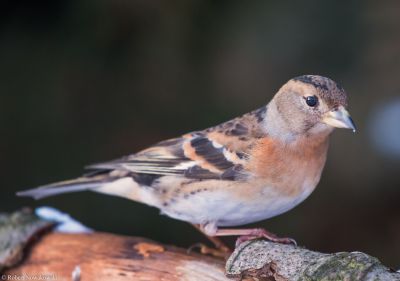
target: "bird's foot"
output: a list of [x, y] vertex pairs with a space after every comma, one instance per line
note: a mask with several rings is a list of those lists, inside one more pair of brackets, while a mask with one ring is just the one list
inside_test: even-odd
[[188, 249], [189, 252], [194, 249], [197, 248], [199, 249], [200, 253], [210, 255], [217, 257], [228, 258], [232, 251], [222, 240], [217, 237], [206, 234], [204, 230], [204, 227], [199, 225], [193, 224], [193, 226], [207, 237], [207, 239], [213, 243], [215, 248], [208, 247], [208, 246], [202, 243], [198, 243], [192, 246]]
[[202, 243], [197, 243], [193, 245], [187, 250], [188, 252], [189, 253], [195, 249], [199, 249], [200, 254], [211, 255], [215, 257], [222, 258], [226, 259], [227, 258], [231, 255], [232, 251], [227, 247], [223, 246], [223, 247], [216, 248], [212, 248]]
[[244, 235], [240, 236], [236, 241], [236, 247], [240, 245], [242, 243], [246, 241], [260, 238], [264, 238], [272, 242], [286, 244], [292, 244], [296, 246], [297, 246], [297, 242], [294, 239], [286, 237], [279, 237], [276, 235], [262, 228], [256, 228], [254, 229], [248, 229], [249, 232]]

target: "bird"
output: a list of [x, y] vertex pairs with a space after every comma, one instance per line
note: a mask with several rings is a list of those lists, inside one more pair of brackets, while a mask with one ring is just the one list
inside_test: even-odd
[[162, 141], [136, 153], [114, 160], [87, 166], [87, 172], [75, 179], [51, 184], [28, 190], [18, 192], [17, 196], [28, 196], [37, 199], [65, 193], [81, 191], [92, 191], [125, 198], [158, 208], [164, 215], [196, 225], [203, 233], [212, 238], [223, 236], [239, 236], [239, 242], [259, 237], [263, 237], [276, 242], [289, 243], [294, 241], [289, 238], [281, 238], [263, 228], [237, 228], [243, 225], [268, 219], [289, 211], [303, 201], [313, 192], [320, 180], [327, 156], [329, 137], [335, 128], [346, 128], [355, 131], [356, 127], [347, 110], [347, 95], [344, 88], [330, 78], [317, 75], [303, 75], [291, 79], [284, 84], [267, 104], [257, 109], [231, 120], [203, 130], [194, 131], [175, 138]]

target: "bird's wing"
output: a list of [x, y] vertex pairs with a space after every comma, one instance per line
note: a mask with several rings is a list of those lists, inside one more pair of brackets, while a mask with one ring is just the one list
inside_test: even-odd
[[157, 144], [136, 154], [130, 155], [114, 161], [92, 165], [87, 167], [95, 172], [100, 170], [122, 170], [131, 172], [135, 174], [148, 175], [157, 175], [164, 176], [173, 175], [196, 179], [223, 179], [230, 180], [243, 178], [246, 174], [242, 167], [246, 164], [248, 153], [255, 139], [262, 137], [263, 133], [260, 130], [260, 123], [266, 108], [262, 108], [217, 126], [205, 130], [184, 135], [181, 137], [164, 141]]
[[127, 156], [117, 160], [93, 165], [86, 167], [94, 172], [104, 170], [123, 170], [138, 174], [144, 174], [166, 176], [170, 175], [183, 176], [188, 178], [201, 179], [234, 179], [240, 174], [242, 160], [241, 155], [229, 150], [221, 144], [211, 140], [204, 134], [200, 133], [193, 133], [182, 137], [161, 142], [151, 147], [136, 154]]

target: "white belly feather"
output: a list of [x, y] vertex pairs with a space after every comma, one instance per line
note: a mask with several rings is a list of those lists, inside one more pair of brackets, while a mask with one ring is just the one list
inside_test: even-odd
[[[233, 196], [231, 188], [218, 188], [220, 181], [211, 181], [199, 182], [203, 191], [186, 197], [176, 194], [173, 197], [173, 201], [166, 205], [163, 205], [163, 200], [159, 197], [160, 193], [155, 191], [161, 187], [155, 188], [138, 186], [131, 178], [127, 177], [99, 187], [93, 191], [121, 196], [159, 208], [161, 212], [173, 218], [189, 222], [195, 224], [213, 223], [217, 226], [236, 226], [259, 221], [273, 217], [283, 213], [293, 208], [307, 198], [313, 190], [318, 180], [312, 179], [305, 180], [301, 186], [301, 191], [295, 196], [285, 196], [277, 192], [277, 187], [266, 186], [262, 188], [258, 189], [258, 194], [253, 194], [250, 199], [237, 196]], [[177, 185], [175, 177], [164, 177], [163, 186]], [[232, 186], [233, 189], [242, 188], [240, 184], [237, 186]], [[206, 191], [204, 187], [210, 187]], [[216, 188], [212, 188], [215, 184]]]
[[171, 207], [163, 210], [162, 212], [173, 218], [199, 224], [213, 222], [218, 226], [236, 226], [264, 220], [281, 214], [293, 208], [307, 198], [313, 190], [315, 186], [305, 186], [302, 193], [295, 197], [285, 197], [275, 192], [271, 187], [265, 187], [263, 194], [260, 194], [257, 201], [247, 202], [238, 199], [234, 199], [232, 195], [222, 190], [214, 190], [211, 192], [206, 191], [186, 199], [177, 200]]

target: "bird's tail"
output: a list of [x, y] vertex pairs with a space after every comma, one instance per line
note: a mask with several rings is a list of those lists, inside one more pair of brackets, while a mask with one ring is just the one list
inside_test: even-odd
[[58, 182], [42, 186], [32, 189], [16, 192], [17, 196], [27, 197], [31, 197], [35, 199], [39, 199], [60, 194], [67, 193], [96, 189], [105, 184], [112, 182], [114, 179], [101, 175], [103, 176], [87, 177], [81, 177], [76, 179]]
[[130, 176], [123, 172], [119, 174], [113, 173], [106, 172], [98, 174], [91, 174], [76, 179], [59, 182], [23, 191], [17, 192], [17, 196], [33, 197], [35, 199], [39, 199], [60, 194], [69, 193], [88, 190], [110, 195], [117, 196], [144, 203], [153, 206], [159, 206], [160, 203], [156, 194], [151, 188], [139, 184], [134, 178], [134, 176]]

